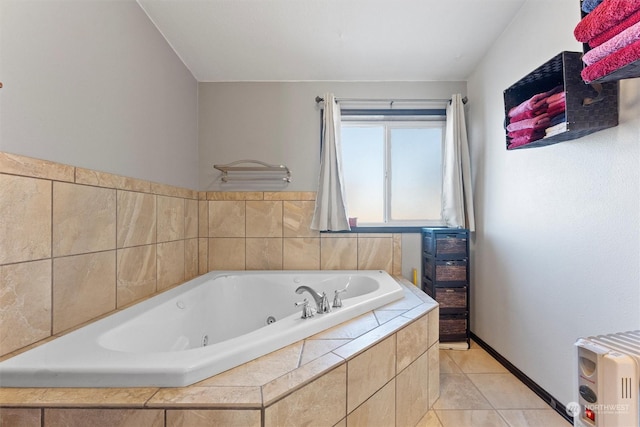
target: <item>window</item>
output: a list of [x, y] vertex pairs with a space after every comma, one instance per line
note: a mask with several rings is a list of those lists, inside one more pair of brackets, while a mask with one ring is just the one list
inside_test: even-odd
[[347, 203], [350, 217], [358, 217], [358, 226], [416, 226], [441, 224], [442, 155], [445, 125], [444, 110], [393, 110], [377, 111], [343, 110], [341, 127], [342, 157]]

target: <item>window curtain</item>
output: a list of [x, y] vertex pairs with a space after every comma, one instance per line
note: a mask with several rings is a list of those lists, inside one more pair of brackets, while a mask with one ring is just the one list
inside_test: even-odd
[[340, 135], [341, 118], [340, 108], [336, 103], [334, 94], [328, 93], [324, 95], [324, 111], [322, 125], [322, 145], [319, 181], [314, 214], [310, 229], [322, 231], [337, 231], [350, 230], [347, 214], [346, 200], [342, 170]]
[[454, 94], [446, 110], [446, 126], [443, 165], [442, 216], [447, 226], [467, 228], [471, 231], [475, 231], [475, 225], [470, 168], [470, 160], [463, 101], [461, 94]]

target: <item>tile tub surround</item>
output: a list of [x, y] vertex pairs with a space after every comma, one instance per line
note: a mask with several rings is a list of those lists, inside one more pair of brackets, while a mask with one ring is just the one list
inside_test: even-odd
[[198, 425], [262, 426], [301, 425], [311, 422], [315, 425], [371, 425], [384, 419], [384, 425], [416, 426], [439, 397], [439, 350], [437, 332], [438, 306], [432, 299], [404, 279], [398, 279], [404, 289], [404, 298], [262, 357], [187, 387], [178, 388], [40, 389], [0, 388], [0, 420], [3, 426], [56, 425], [64, 421], [70, 425], [80, 425], [84, 419], [111, 420], [117, 425], [159, 426]]
[[379, 269], [401, 276], [401, 234], [319, 233], [310, 229], [315, 192], [201, 192], [0, 152], [0, 312], [0, 357], [60, 334], [213, 270]]

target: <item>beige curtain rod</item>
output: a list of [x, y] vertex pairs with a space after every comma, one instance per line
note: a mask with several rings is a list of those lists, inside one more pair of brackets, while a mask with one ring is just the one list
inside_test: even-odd
[[[392, 103], [397, 102], [414, 102], [418, 103], [423, 102], [451, 102], [451, 99], [374, 99], [352, 98], [336, 98], [336, 102], [381, 102], [394, 104]], [[315, 101], [317, 103], [324, 102], [323, 98], [319, 96], [316, 96]], [[465, 105], [468, 101], [468, 99], [465, 95], [462, 100]]]

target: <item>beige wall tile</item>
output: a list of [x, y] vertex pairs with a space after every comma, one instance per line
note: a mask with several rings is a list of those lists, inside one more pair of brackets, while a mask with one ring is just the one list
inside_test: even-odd
[[211, 408], [213, 402], [217, 408], [252, 408], [257, 409], [261, 407], [262, 398], [260, 387], [255, 386], [249, 387], [243, 387], [227, 386], [223, 387], [213, 386], [201, 386], [193, 385], [188, 387], [170, 388], [161, 388], [152, 398], [147, 401], [145, 405], [149, 407], [168, 408]]
[[283, 201], [283, 217], [284, 237], [319, 237], [320, 233], [315, 230], [311, 230], [310, 226], [313, 217], [315, 206], [315, 201]]
[[53, 256], [62, 256], [116, 249], [116, 190], [58, 182], [53, 182]]
[[51, 257], [51, 181], [0, 174], [0, 237], [0, 264], [27, 261]]
[[403, 426], [414, 426], [425, 415], [429, 408], [428, 383], [429, 368], [427, 353], [423, 355], [396, 376], [396, 425]]
[[123, 407], [141, 407], [160, 389], [149, 387], [138, 387], [134, 388], [129, 387], [125, 388], [55, 388], [41, 389], [45, 392], [39, 398], [30, 400], [44, 407], [48, 407], [85, 408], [90, 407], [94, 408]]
[[0, 355], [8, 353], [47, 337], [51, 335], [51, 259], [32, 262], [0, 266]]
[[180, 187], [176, 187], [169, 185], [157, 183], [152, 182], [150, 191], [155, 194], [160, 195], [179, 198], [183, 198], [197, 199], [197, 192], [195, 191]]
[[159, 409], [53, 409], [45, 408], [44, 413], [44, 427], [51, 427], [57, 426], [74, 427], [100, 426], [119, 427], [131, 427], [135, 426], [156, 427], [164, 427], [164, 411]]
[[257, 200], [264, 200], [263, 192], [206, 192], [206, 200], [217, 201], [234, 201]]
[[53, 334], [58, 333], [116, 309], [116, 250], [54, 259], [53, 264]]
[[393, 250], [393, 245], [392, 238], [382, 237], [358, 237], [358, 253], [357, 257], [359, 270], [384, 270], [391, 274], [392, 272]]
[[209, 214], [208, 218], [209, 230], [209, 237], [245, 237], [245, 201], [209, 201]]
[[198, 275], [198, 264], [199, 260], [198, 247], [198, 239], [196, 238], [185, 240], [185, 281], [192, 279]]
[[160, 291], [181, 283], [185, 281], [185, 240], [176, 241], [157, 244], [157, 290]]
[[282, 270], [283, 262], [283, 238], [246, 238], [246, 270]]
[[278, 192], [264, 192], [264, 200], [288, 200], [311, 201], [315, 201], [316, 196], [316, 192], [299, 192], [283, 191]]
[[214, 426], [237, 427], [260, 427], [261, 423], [261, 415], [259, 410], [167, 410], [166, 419], [166, 427], [207, 427]]
[[150, 182], [118, 175], [81, 168], [77, 167], [76, 170], [75, 183], [80, 184], [91, 185], [95, 186], [135, 191], [150, 192], [151, 186]]
[[156, 292], [156, 245], [149, 245], [117, 250], [117, 307], [121, 307], [149, 296]]
[[439, 307], [435, 307], [435, 308], [431, 310], [428, 314], [428, 321], [429, 327], [428, 334], [429, 338], [428, 342], [428, 346], [432, 346], [435, 343], [439, 341]]
[[41, 409], [13, 408], [0, 408], [0, 426], [7, 427], [41, 427]]
[[394, 275], [402, 275], [402, 234], [396, 233], [393, 236], [393, 252], [392, 273]]
[[208, 229], [209, 225], [208, 220], [209, 202], [201, 200], [198, 203], [198, 237], [203, 238], [207, 238], [209, 233]]
[[209, 271], [208, 264], [209, 243], [209, 239], [205, 238], [198, 238], [198, 274], [201, 275], [206, 273]]
[[0, 173], [5, 173], [24, 176], [49, 179], [59, 181], [74, 182], [75, 167], [49, 161], [36, 159], [19, 155], [0, 152]]
[[358, 266], [358, 239], [345, 237], [347, 238], [321, 238], [321, 247], [320, 268], [323, 270], [355, 270]]
[[199, 215], [199, 203], [197, 200], [185, 199], [185, 238], [198, 238], [199, 225], [198, 221]]
[[156, 196], [151, 194], [118, 190], [117, 195], [117, 247], [119, 248], [156, 243]]
[[185, 200], [177, 197], [157, 196], [157, 242], [166, 242], [184, 239], [185, 235]]
[[348, 415], [347, 420], [347, 427], [372, 426], [394, 426], [396, 413], [395, 408], [395, 380], [392, 380], [365, 402]]
[[347, 393], [347, 414], [351, 412], [375, 393], [395, 376], [395, 368], [396, 340], [395, 336], [391, 336], [355, 357], [348, 362]]
[[320, 269], [320, 238], [307, 237], [309, 238], [284, 238], [283, 261], [283, 268], [286, 270], [316, 270]]
[[418, 319], [397, 332], [397, 372], [401, 371], [414, 361], [428, 349], [428, 315], [424, 315]]
[[283, 228], [282, 217], [283, 207], [281, 201], [246, 201], [246, 237], [282, 237], [283, 233]]
[[292, 425], [332, 426], [345, 417], [346, 381], [346, 366], [344, 364], [319, 378], [265, 409], [264, 414], [264, 427], [270, 427]]
[[216, 270], [245, 270], [245, 238], [211, 238], [209, 241], [208, 267], [209, 271]]
[[440, 352], [438, 344], [431, 346], [427, 352], [428, 364], [428, 405], [430, 409], [439, 397], [440, 391]]

